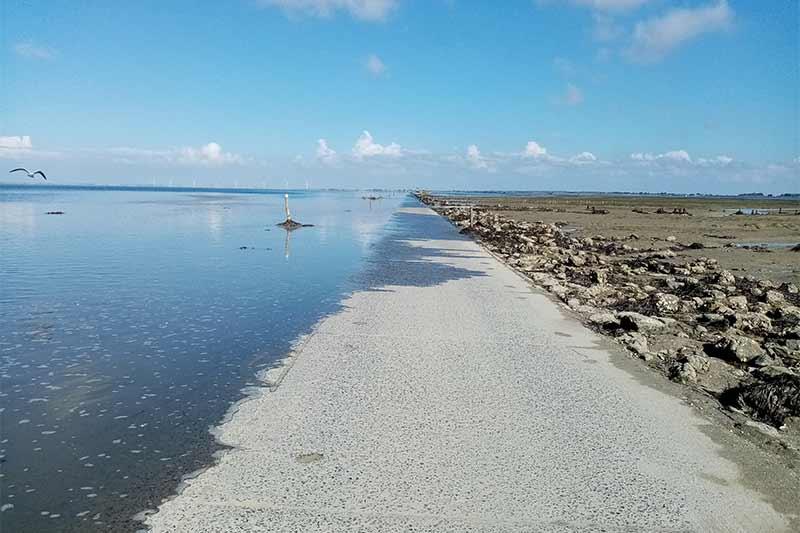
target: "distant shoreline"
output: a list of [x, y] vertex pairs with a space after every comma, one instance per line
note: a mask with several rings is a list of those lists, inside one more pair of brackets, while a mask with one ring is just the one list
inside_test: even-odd
[[[800, 192], [770, 193], [757, 193], [721, 194], [690, 192], [603, 191], [583, 191], [495, 190], [448, 190], [427, 190], [424, 191], [438, 196], [473, 197], [555, 197], [646, 197], [697, 198], [746, 199], [761, 199], [766, 200], [779, 199], [800, 199]], [[413, 188], [263, 188], [245, 187], [200, 187], [129, 185], [79, 184], [21, 183], [0, 183], [0, 190], [7, 189], [97, 190], [149, 192], [216, 192], [250, 194], [274, 194], [314, 192], [359, 192], [366, 191], [403, 193], [414, 192]]]

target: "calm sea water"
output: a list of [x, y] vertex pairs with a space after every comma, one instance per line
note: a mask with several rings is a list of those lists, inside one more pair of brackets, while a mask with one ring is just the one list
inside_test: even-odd
[[[256, 373], [287, 353], [291, 341], [336, 307], [380, 239], [400, 197], [370, 202], [353, 193], [294, 192], [291, 199], [294, 218], [316, 226], [288, 233], [274, 224], [282, 218], [283, 194], [264, 192], [251, 194], [69, 190], [0, 187], [0, 510], [0, 530], [9, 532], [74, 531], [124, 531], [138, 528], [131, 515], [156, 505], [175, 488], [182, 476], [208, 464], [217, 447], [208, 431], [255, 380]], [[64, 215], [46, 215], [47, 211], [63, 211]]]

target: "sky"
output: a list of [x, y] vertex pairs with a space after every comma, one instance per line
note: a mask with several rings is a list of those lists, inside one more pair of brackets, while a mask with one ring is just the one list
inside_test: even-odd
[[[3, 0], [0, 4], [0, 163], [45, 170], [51, 183], [76, 183], [239, 187], [419, 187], [431, 189], [560, 190], [737, 193], [800, 192], [800, 51], [798, 0], [257, 0], [138, 2]], [[30, 180], [18, 174], [0, 178], [4, 181]]]

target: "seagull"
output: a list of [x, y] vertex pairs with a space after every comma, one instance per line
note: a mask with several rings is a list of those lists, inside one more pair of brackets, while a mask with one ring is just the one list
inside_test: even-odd
[[37, 174], [41, 175], [44, 180], [48, 180], [47, 179], [45, 175], [41, 170], [37, 170], [33, 172], [31, 172], [25, 168], [16, 168], [14, 169], [9, 171], [9, 173], [17, 172], [18, 171], [22, 171], [26, 173], [29, 178], [35, 178]]

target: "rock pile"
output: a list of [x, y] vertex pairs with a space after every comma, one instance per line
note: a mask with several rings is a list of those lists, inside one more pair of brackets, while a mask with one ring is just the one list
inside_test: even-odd
[[673, 380], [698, 387], [748, 413], [754, 418], [781, 427], [788, 417], [800, 417], [800, 292], [796, 286], [736, 275], [719, 267], [715, 260], [704, 258], [684, 258], [675, 253], [690, 247], [677, 243], [674, 237], [667, 240], [676, 244], [669, 250], [635, 247], [636, 236], [615, 237], [599, 235], [588, 238], [577, 238], [561, 231], [557, 225], [540, 222], [519, 222], [480, 209], [448, 206], [431, 196], [419, 195], [421, 199], [538, 285], [549, 291], [582, 317], [594, 329], [617, 338], [630, 352], [660, 369]]

